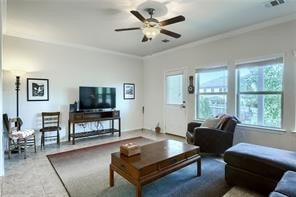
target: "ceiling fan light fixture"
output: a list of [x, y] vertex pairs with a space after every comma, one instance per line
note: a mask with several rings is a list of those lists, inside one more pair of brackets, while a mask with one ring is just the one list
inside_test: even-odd
[[160, 28], [156, 27], [144, 27], [142, 31], [143, 31], [143, 33], [148, 39], [152, 39], [156, 37], [160, 32]]
[[116, 32], [122, 31], [137, 30], [141, 30], [144, 35], [142, 39], [142, 42], [146, 42], [155, 38], [158, 34], [162, 34], [175, 38], [179, 38], [182, 36], [179, 34], [162, 28], [165, 26], [181, 22], [185, 20], [185, 17], [181, 15], [171, 18], [162, 21], [156, 20], [158, 19], [153, 18], [154, 9], [152, 8], [145, 9], [145, 11], [147, 11], [150, 16], [149, 18], [144, 18], [139, 12], [135, 10], [131, 10], [130, 13], [132, 14], [139, 20], [143, 23], [143, 26], [141, 27], [124, 28], [120, 29], [115, 29]]

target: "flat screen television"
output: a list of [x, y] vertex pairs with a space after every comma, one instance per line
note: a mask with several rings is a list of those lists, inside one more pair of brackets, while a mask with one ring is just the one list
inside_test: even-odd
[[116, 88], [108, 87], [79, 87], [79, 106], [80, 110], [96, 110], [116, 108]]

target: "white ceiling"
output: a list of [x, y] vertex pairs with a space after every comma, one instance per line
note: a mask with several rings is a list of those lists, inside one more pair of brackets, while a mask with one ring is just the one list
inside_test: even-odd
[[[153, 1], [133, 0], [7, 0], [7, 19], [6, 34], [11, 35], [18, 35], [53, 42], [69, 43], [99, 48], [140, 56], [148, 55], [216, 35], [277, 18], [290, 15], [295, 14], [296, 10], [296, 0], [286, 0], [286, 4], [270, 8], [265, 7], [267, 0], [157, 0]], [[137, 10], [146, 17], [149, 17], [141, 10], [146, 7], [155, 7], [158, 11], [155, 17], [160, 20], [162, 20], [179, 15], [184, 15], [187, 21], [167, 26], [166, 29], [182, 34], [182, 38], [176, 39], [161, 35], [149, 42], [144, 43], [140, 42], [143, 36], [142, 31], [115, 32], [114, 28], [141, 27], [142, 23], [129, 12], [131, 10]], [[169, 39], [170, 43], [164, 43], [160, 41], [163, 39]]]

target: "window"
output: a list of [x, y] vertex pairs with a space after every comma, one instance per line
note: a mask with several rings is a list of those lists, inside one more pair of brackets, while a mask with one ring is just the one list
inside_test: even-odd
[[220, 114], [226, 113], [227, 101], [227, 93], [228, 89], [227, 87], [228, 73], [226, 68], [222, 68], [218, 69], [197, 70], [196, 75], [196, 85], [197, 89], [196, 100], [196, 119], [206, 119], [210, 117], [213, 117]]
[[266, 127], [270, 127], [281, 128], [282, 122], [282, 114], [283, 84], [283, 58], [278, 58], [269, 60], [257, 62], [241, 64], [237, 65], [237, 100], [237, 113], [241, 122], [245, 124], [261, 126]]
[[178, 74], [176, 75], [172, 75], [166, 76], [166, 104], [182, 104], [183, 102], [183, 74]]

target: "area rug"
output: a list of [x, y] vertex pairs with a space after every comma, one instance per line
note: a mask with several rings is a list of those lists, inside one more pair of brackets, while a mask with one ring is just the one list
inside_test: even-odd
[[244, 188], [239, 186], [235, 186], [231, 188], [223, 197], [264, 197], [264, 195], [256, 192], [249, 189]]
[[[128, 139], [84, 148], [50, 155], [47, 156], [68, 193], [72, 197], [108, 197], [135, 196], [135, 187], [115, 172], [115, 186], [111, 188], [109, 185], [109, 166], [111, 159], [111, 153], [118, 151], [120, 144], [132, 142], [142, 145], [153, 142], [152, 140], [142, 137]], [[142, 190], [142, 196], [146, 197], [163, 196], [183, 197], [184, 196], [192, 197], [201, 196], [222, 196], [230, 189], [226, 184], [224, 180], [224, 164], [223, 162], [210, 157], [204, 157], [202, 160], [202, 177], [196, 177], [196, 164], [193, 164], [144, 186]]]

